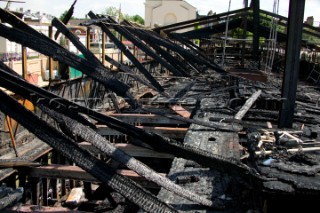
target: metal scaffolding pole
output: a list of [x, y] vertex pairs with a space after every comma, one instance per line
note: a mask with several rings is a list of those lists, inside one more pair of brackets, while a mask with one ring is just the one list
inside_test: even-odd
[[257, 62], [260, 60], [259, 47], [259, 35], [260, 17], [260, 0], [252, 0], [253, 14], [253, 51], [253, 56], [255, 61]]
[[304, 14], [305, 0], [291, 0], [290, 3], [289, 9], [287, 37], [286, 62], [283, 82], [282, 87], [282, 99], [284, 100], [281, 107], [279, 119], [279, 128], [292, 128], [293, 121], [297, 87], [299, 70], [300, 66], [300, 51], [301, 47], [302, 31]]

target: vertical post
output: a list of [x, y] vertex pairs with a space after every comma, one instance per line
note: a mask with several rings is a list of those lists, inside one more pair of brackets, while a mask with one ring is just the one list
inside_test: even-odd
[[[48, 179], [46, 178], [42, 178], [42, 205], [47, 206], [48, 206]], [[42, 161], [44, 164], [48, 164], [48, 154], [47, 154], [42, 157]]]
[[89, 182], [83, 182], [84, 186], [84, 189], [85, 197], [90, 200], [92, 197], [92, 190], [91, 183]]
[[137, 50], [136, 52], [136, 47], [137, 46], [133, 45], [133, 54], [138, 60], [137, 52], [136, 54]]
[[[53, 60], [50, 56], [49, 58], [49, 81], [51, 81], [53, 70]], [[49, 26], [48, 33], [50, 34], [48, 35], [50, 39], [53, 39], [53, 30], [52, 26]]]
[[35, 205], [39, 205], [40, 203], [40, 190], [41, 192], [40, 178], [33, 177], [31, 178], [30, 179], [32, 195], [32, 204]]
[[[225, 38], [223, 43], [223, 47], [222, 62], [222, 67], [224, 67], [225, 60], [226, 44], [227, 39], [228, 35], [229, 21], [229, 15], [227, 15], [226, 25], [225, 32]], [[228, 13], [230, 10], [231, 4], [231, 0], [229, 0]]]
[[26, 47], [22, 46], [22, 76], [25, 80], [27, 77], [27, 51]]
[[[244, 39], [244, 41], [242, 43], [241, 60], [241, 66], [244, 67], [245, 63], [245, 57], [246, 47], [246, 43], [245, 39], [247, 38], [247, 16], [248, 12], [245, 12], [245, 14], [243, 18], [243, 23], [244, 27], [243, 28], [243, 32], [242, 39]], [[244, 7], [247, 8], [248, 6], [248, 0], [244, 1]]]
[[87, 27], [86, 36], [86, 45], [87, 49], [90, 49], [90, 32], [91, 28], [89, 27]]
[[[121, 50], [120, 59], [120, 63], [123, 64], [123, 53]], [[120, 40], [123, 45], [123, 37], [124, 36], [120, 35]]]
[[260, 16], [260, 0], [252, 0], [253, 16], [253, 53], [254, 61], [256, 61], [256, 62], [260, 60], [259, 49], [259, 34]]
[[279, 128], [292, 128], [293, 121], [297, 87], [298, 77], [300, 65], [300, 56], [302, 33], [303, 23], [305, 0], [290, 0], [289, 12], [288, 19], [287, 40], [286, 55], [286, 62], [284, 76], [282, 86], [282, 99], [284, 100], [281, 107], [279, 119]]
[[105, 65], [105, 57], [106, 51], [105, 53], [106, 47], [105, 49], [106, 45], [106, 36], [104, 32], [102, 30], [102, 64]]
[[[51, 199], [54, 200], [58, 199], [58, 192], [59, 194], [57, 187], [57, 179], [51, 179], [50, 182], [51, 188], [52, 190]], [[51, 164], [57, 164], [58, 162], [58, 155], [56, 151], [52, 151], [51, 158]]]

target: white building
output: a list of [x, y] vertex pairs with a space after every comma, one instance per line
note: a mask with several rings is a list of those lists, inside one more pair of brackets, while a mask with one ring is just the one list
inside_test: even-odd
[[197, 15], [197, 9], [185, 1], [181, 0], [146, 0], [145, 7], [145, 26], [148, 27], [163, 26], [172, 24], [183, 21], [195, 19]]
[[[32, 13], [31, 10], [24, 11], [21, 7], [18, 12], [22, 14], [23, 14], [23, 16], [22, 20], [23, 20], [28, 23], [28, 25], [35, 29], [35, 30], [44, 34], [44, 35], [48, 35], [49, 31], [49, 26], [53, 17], [51, 15], [47, 14], [41, 14], [40, 12]], [[17, 58], [17, 59], [21, 57], [21, 51], [22, 53], [21, 45], [14, 42], [12, 42], [2, 37], [0, 37], [0, 60], [5, 61], [11, 59]], [[27, 51], [28, 57], [36, 56], [40, 54], [31, 49], [27, 48]], [[57, 29], [53, 28], [53, 32], [55, 33]]]

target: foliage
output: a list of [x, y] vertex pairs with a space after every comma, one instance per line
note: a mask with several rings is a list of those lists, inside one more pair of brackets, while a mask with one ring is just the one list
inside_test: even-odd
[[123, 18], [123, 15], [121, 11], [115, 7], [113, 6], [109, 7], [108, 6], [102, 14], [110, 16], [116, 19], [118, 19], [119, 18], [119, 14], [120, 14], [120, 20], [124, 19]]
[[125, 20], [127, 20], [138, 23], [142, 25], [144, 25], [144, 20], [141, 16], [137, 15], [132, 15], [134, 16], [130, 16]]
[[[68, 12], [68, 10], [66, 10], [60, 15], [59, 19], [62, 20], [63, 20], [63, 19], [66, 15]], [[76, 18], [73, 16], [72, 15], [71, 20], [74, 20]]]
[[137, 15], [134, 15], [132, 16], [128, 14], [124, 14], [115, 7], [111, 6], [112, 7], [107, 7], [103, 13], [104, 14], [112, 17], [116, 19], [117, 21], [120, 17], [120, 21], [125, 19], [126, 20], [140, 24], [144, 25], [144, 20], [141, 16]]

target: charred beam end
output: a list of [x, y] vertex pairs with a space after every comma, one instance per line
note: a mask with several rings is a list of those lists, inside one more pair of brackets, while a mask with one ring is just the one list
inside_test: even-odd
[[93, 61], [97, 64], [104, 68], [103, 64], [99, 61], [95, 55], [91, 52], [79, 41], [78, 37], [73, 34], [65, 25], [65, 23], [63, 23], [59, 20], [56, 18], [55, 17], [52, 21], [52, 26], [55, 26], [59, 31], [57, 32], [60, 32], [66, 36], [75, 46], [88, 60]]
[[156, 91], [157, 89], [149, 82], [145, 80], [134, 74], [133, 73], [133, 72], [129, 67], [118, 62], [113, 59], [107, 55], [105, 55], [105, 60], [106, 60], [111, 64], [116, 67], [120, 70], [124, 72], [132, 78], [141, 83]]
[[[165, 67], [176, 76], [184, 76], [182, 73], [170, 64], [164, 60], [157, 54], [142, 42], [134, 37], [131, 33], [124, 28], [120, 26], [114, 26], [114, 29], [118, 32], [123, 35], [128, 39], [135, 45], [142, 50], [151, 57], [157, 61]], [[109, 16], [109, 21], [113, 23], [117, 23], [110, 17]]]
[[[72, 4], [70, 8], [63, 18], [62, 22], [65, 24], [67, 24], [71, 18], [74, 12], [74, 7], [77, 1], [78, 0], [75, 0], [73, 4]], [[59, 29], [55, 34], [54, 39], [55, 37], [55, 41], [57, 39], [60, 33]]]
[[[139, 186], [139, 185], [132, 181], [116, 174], [114, 170], [107, 165], [102, 161], [98, 160], [85, 150], [81, 149], [76, 143], [63, 135], [55, 129], [54, 129], [45, 122], [41, 120], [31, 112], [23, 107], [23, 106], [0, 90], [0, 97], [2, 101], [0, 103], [0, 110], [6, 114], [13, 118], [31, 132], [57, 150], [64, 156], [75, 163], [105, 184], [109, 186], [120, 193], [125, 197], [148, 212], [157, 212], [161, 213], [170, 212], [178, 212], [170, 206], [162, 202], [149, 192]], [[37, 128], [41, 126], [41, 129]]]
[[[145, 68], [135, 57], [122, 43], [119, 39], [117, 39], [107, 27], [107, 26], [102, 23], [99, 24], [99, 25], [104, 33], [106, 33], [109, 37], [117, 46], [128, 58], [138, 69], [150, 82], [159, 92], [163, 93], [164, 91], [163, 87], [159, 84], [149, 72]], [[91, 19], [98, 19], [97, 15], [95, 15], [91, 10], [88, 14]]]
[[120, 96], [124, 97], [133, 108], [136, 108], [138, 104], [134, 97], [130, 94], [129, 87], [125, 84], [116, 79], [113, 79], [110, 73], [105, 72], [105, 70], [98, 67], [93, 64], [87, 60], [79, 57], [71, 53], [63, 48], [51, 43], [55, 42], [49, 42], [36, 32], [34, 34], [30, 34], [23, 31], [0, 24], [0, 35], [12, 41], [22, 44], [39, 52], [49, 56], [62, 63], [64, 63], [77, 69], [81, 71], [91, 77], [95, 80], [100, 82], [106, 87], [110, 89]]

